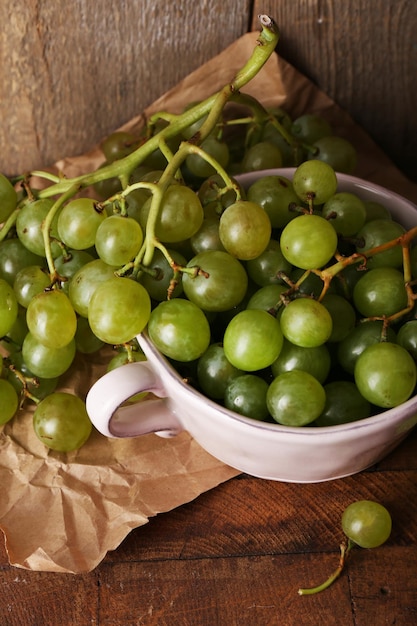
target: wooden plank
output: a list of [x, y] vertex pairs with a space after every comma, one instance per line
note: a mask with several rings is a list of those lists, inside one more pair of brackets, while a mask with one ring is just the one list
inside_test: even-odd
[[218, 53], [247, 31], [250, 1], [246, 0], [224, 0], [215, 4], [204, 1], [186, 6], [161, 0], [121, 1], [103, 0], [97, 3], [82, 0], [40, 3], [33, 0], [17, 0], [12, 4], [0, 2], [0, 23], [8, 26], [1, 33], [0, 64], [0, 171], [9, 175], [51, 163], [62, 157], [84, 153], [103, 137], [136, 115], [191, 71]]
[[317, 0], [254, 0], [253, 27], [256, 27], [256, 16], [260, 12], [273, 16], [280, 28], [281, 38], [277, 48], [279, 54], [312, 80], [330, 96], [350, 113], [356, 121], [364, 127], [394, 161], [415, 180], [417, 180], [417, 124], [415, 112], [417, 108], [417, 87], [415, 81], [415, 70], [417, 63], [417, 3], [404, 0], [389, 3], [385, 0], [369, 0], [365, 2], [328, 0], [324, 2]]

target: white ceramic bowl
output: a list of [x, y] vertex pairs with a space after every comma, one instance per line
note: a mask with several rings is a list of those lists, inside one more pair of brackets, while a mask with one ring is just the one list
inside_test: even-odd
[[[334, 479], [357, 473], [382, 459], [402, 441], [417, 422], [417, 396], [397, 407], [366, 419], [332, 427], [290, 427], [253, 420], [227, 410], [204, 396], [186, 383], [143, 333], [137, 338], [147, 358], [147, 362], [132, 363], [116, 369], [105, 375], [94, 384], [87, 397], [87, 410], [93, 425], [107, 437], [134, 437], [153, 432], [163, 436], [174, 436], [185, 429], [208, 452], [225, 463], [253, 476], [288, 482], [316, 482]], [[364, 199], [382, 202], [389, 208], [394, 219], [408, 228], [417, 225], [417, 207], [409, 201], [379, 186], [351, 176], [338, 175], [340, 191], [354, 191]], [[293, 169], [280, 169], [240, 176], [240, 182], [246, 187], [260, 176], [272, 173], [292, 177]], [[147, 390], [153, 392], [159, 399], [119, 407], [125, 400], [136, 393]]]

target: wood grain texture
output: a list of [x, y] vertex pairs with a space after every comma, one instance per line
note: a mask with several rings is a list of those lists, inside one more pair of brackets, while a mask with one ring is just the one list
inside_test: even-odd
[[64, 2], [29, 0], [17, 0], [12, 4], [0, 2], [0, 104], [0, 170], [9, 175], [49, 164], [62, 157], [84, 153], [103, 137], [133, 117], [194, 69], [218, 53], [248, 30], [250, 0], [224, 0], [213, 5], [209, 0], [201, 0], [197, 3], [170, 3], [163, 0], [131, 0], [91, 2], [87, 0]]
[[366, 129], [399, 167], [415, 180], [417, 179], [417, 87], [416, 78], [417, 56], [417, 3], [406, 0], [370, 0], [363, 2], [356, 0], [297, 0], [254, 0], [254, 21], [259, 11], [273, 16], [280, 28], [281, 38], [276, 51], [312, 80], [332, 98], [352, 115], [354, 119]]
[[[0, 584], [2, 591], [0, 606], [0, 623], [4, 626], [202, 626], [323, 626], [336, 623], [345, 626], [391, 625], [408, 626], [417, 622], [417, 462], [416, 458], [417, 433], [416, 429], [398, 448], [379, 464], [358, 475], [325, 483], [300, 485], [263, 480], [241, 475], [200, 496], [196, 500], [165, 514], [158, 515], [145, 526], [134, 530], [116, 550], [108, 555], [93, 572], [77, 576], [27, 571], [9, 566], [4, 548], [0, 546]], [[347, 504], [362, 497], [383, 501], [393, 516], [393, 532], [387, 543], [375, 550], [354, 549], [339, 580], [325, 592], [314, 596], [299, 597], [297, 588], [321, 583], [337, 567], [341, 540], [340, 515]]]

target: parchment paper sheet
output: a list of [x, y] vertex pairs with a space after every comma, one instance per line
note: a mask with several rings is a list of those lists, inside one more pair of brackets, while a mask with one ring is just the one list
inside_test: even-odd
[[[3, 428], [0, 438], [0, 526], [4, 534], [10, 563], [17, 567], [41, 571], [76, 573], [87, 572], [97, 566], [109, 550], [114, 550], [132, 529], [144, 525], [152, 516], [171, 510], [236, 475], [238, 471], [224, 465], [209, 455], [186, 432], [170, 440], [150, 435], [130, 440], [109, 440], [95, 432], [80, 451], [65, 455], [46, 450], [33, 433], [31, 424], [33, 407], [29, 407]], [[402, 175], [362, 129], [357, 126], [348, 115], [295, 69], [274, 54], [257, 77], [243, 90], [255, 96], [266, 106], [282, 105], [295, 117], [306, 111], [323, 113], [332, 124], [336, 134], [349, 138], [359, 151], [359, 163], [355, 174], [386, 186], [417, 202], [417, 187]], [[143, 125], [145, 115], [161, 110], [180, 112], [185, 104], [207, 97], [230, 80], [249, 57], [255, 44], [257, 33], [248, 33], [164, 95], [144, 112], [125, 125], [123, 129], [133, 130]], [[105, 371], [106, 354], [105, 350], [94, 357], [78, 358], [63, 380], [62, 389], [73, 390], [83, 398], [92, 384]], [[70, 177], [96, 168], [104, 158], [96, 146], [89, 154], [61, 159], [55, 166]]]

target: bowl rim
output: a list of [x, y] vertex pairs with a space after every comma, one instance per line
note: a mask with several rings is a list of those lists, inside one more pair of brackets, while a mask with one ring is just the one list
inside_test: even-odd
[[[394, 415], [400, 410], [402, 415], [409, 417], [409, 409], [414, 408], [417, 414], [417, 393], [403, 403], [368, 417], [345, 423], [327, 426], [319, 426], [307, 425], [300, 427], [258, 420], [245, 416], [230, 410], [205, 395], [200, 391], [184, 381], [170, 361], [158, 350], [149, 337], [145, 329], [138, 337], [139, 343], [142, 339], [157, 361], [162, 362], [168, 375], [188, 394], [192, 395], [196, 399], [203, 402], [222, 414], [227, 418], [257, 429], [267, 432], [305, 436], [316, 435], [323, 436], [335, 433], [347, 432], [363, 428], [378, 427], [385, 422], [393, 422]], [[393, 191], [378, 184], [353, 175], [336, 172], [338, 182], [346, 182], [361, 187], [404, 203], [417, 212], [417, 205], [410, 200]], [[236, 175], [233, 178], [244, 187], [248, 187], [253, 181], [266, 176], [280, 176], [291, 177], [295, 171], [296, 167], [287, 167], [255, 171]]]

